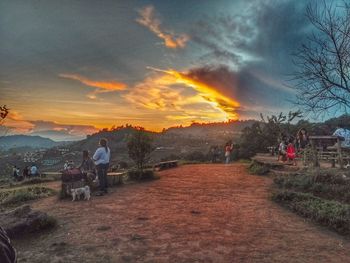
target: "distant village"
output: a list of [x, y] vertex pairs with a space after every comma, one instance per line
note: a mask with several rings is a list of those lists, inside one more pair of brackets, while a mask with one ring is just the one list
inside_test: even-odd
[[48, 149], [42, 148], [30, 150], [22, 152], [7, 152], [0, 154], [0, 167], [5, 167], [5, 171], [11, 168], [9, 167], [15, 165], [21, 167], [29, 166], [35, 164], [43, 171], [53, 169], [60, 169], [63, 167], [63, 163], [68, 160], [78, 160], [81, 156], [81, 151], [72, 151], [66, 147], [61, 148], [52, 148]]

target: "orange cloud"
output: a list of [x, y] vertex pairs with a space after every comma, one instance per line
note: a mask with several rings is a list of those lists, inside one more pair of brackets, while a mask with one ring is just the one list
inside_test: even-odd
[[154, 110], [167, 111], [178, 110], [180, 109], [179, 105], [178, 105], [180, 101], [184, 101], [185, 99], [181, 94], [181, 90], [177, 90], [169, 87], [173, 81], [171, 77], [164, 75], [165, 76], [155, 78], [151, 77], [144, 80], [143, 82], [136, 84], [134, 88], [128, 93], [124, 97], [128, 101], [133, 104], [141, 106], [148, 109]]
[[164, 40], [164, 43], [166, 47], [175, 49], [178, 48], [183, 48], [185, 47], [188, 40], [189, 40], [189, 36], [185, 34], [176, 34], [168, 30], [163, 29], [161, 26], [161, 20], [156, 17], [154, 7], [152, 6], [147, 6], [140, 10], [139, 9], [139, 13], [140, 17], [136, 19], [137, 22], [142, 25], [146, 27], [160, 38]]
[[[15, 131], [18, 133], [26, 133], [30, 131], [34, 126], [30, 121], [24, 120], [22, 115], [16, 111], [10, 111], [7, 117], [4, 121], [3, 124], [5, 129], [6, 129], [5, 133], [7, 134], [8, 131]], [[0, 135], [4, 135], [5, 134], [0, 134]]]
[[236, 110], [240, 107], [240, 103], [232, 98], [226, 96], [221, 93], [213, 86], [211, 86], [197, 79], [196, 79], [185, 73], [178, 72], [174, 70], [161, 70], [152, 68], [154, 70], [162, 72], [174, 77], [175, 83], [183, 84], [192, 88], [197, 91], [199, 96], [201, 96], [204, 100], [210, 104], [215, 108], [220, 110], [227, 115], [227, 119], [238, 119], [238, 114], [237, 116]]
[[[166, 118], [170, 120], [199, 120], [197, 119], [212, 121], [222, 121], [232, 119], [238, 119], [237, 109], [240, 107], [240, 103], [232, 98], [226, 96], [221, 93], [214, 87], [192, 78], [184, 73], [173, 70], [161, 70], [152, 68], [154, 70], [163, 73], [163, 74], [150, 77], [139, 83], [123, 97], [128, 101], [142, 107], [167, 113]], [[191, 87], [190, 94], [188, 94], [189, 90], [185, 87]]]
[[125, 90], [128, 86], [124, 83], [119, 82], [115, 81], [95, 81], [78, 75], [70, 74], [59, 74], [60, 77], [74, 80], [78, 81], [84, 84], [84, 85], [92, 87], [97, 88], [96, 90], [88, 94], [88, 98], [94, 99], [96, 98], [96, 94], [105, 92], [120, 91]]

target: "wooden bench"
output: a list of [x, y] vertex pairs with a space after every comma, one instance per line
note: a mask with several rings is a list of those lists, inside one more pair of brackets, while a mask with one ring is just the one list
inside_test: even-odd
[[113, 186], [121, 183], [123, 184], [128, 180], [128, 176], [127, 172], [108, 172], [107, 174], [107, 178], [108, 184], [109, 186]]
[[161, 170], [166, 169], [173, 168], [178, 166], [178, 160], [170, 160], [172, 161], [167, 161], [156, 163], [153, 167], [154, 170]]

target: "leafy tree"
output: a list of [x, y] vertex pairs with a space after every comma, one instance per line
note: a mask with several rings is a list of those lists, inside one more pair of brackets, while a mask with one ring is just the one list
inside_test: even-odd
[[284, 135], [288, 135], [291, 134], [292, 129], [295, 125], [290, 124], [297, 118], [303, 117], [302, 116], [300, 111], [292, 112], [292, 111], [287, 114], [282, 113], [282, 112], [278, 115], [264, 116], [260, 114], [262, 122], [258, 122], [254, 123], [251, 127], [247, 127], [242, 131], [242, 135], [240, 139], [239, 156], [241, 158], [248, 158], [254, 155], [259, 152], [266, 152], [269, 146], [278, 146], [278, 139]]
[[134, 161], [140, 173], [142, 174], [148, 156], [151, 152], [152, 148], [152, 140], [146, 132], [141, 128], [135, 130], [134, 131], [129, 138], [127, 144], [129, 157]]
[[247, 127], [243, 129], [242, 134], [239, 145], [240, 145], [239, 150], [239, 154], [240, 158], [249, 158], [253, 156], [257, 153], [260, 152], [266, 152], [268, 146], [271, 146], [269, 142], [266, 140], [267, 138], [265, 134], [264, 135], [263, 125], [262, 123], [256, 122], [251, 127]]

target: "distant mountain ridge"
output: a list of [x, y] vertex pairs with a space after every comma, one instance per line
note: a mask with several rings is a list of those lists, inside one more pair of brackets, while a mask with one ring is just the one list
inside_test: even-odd
[[8, 136], [0, 137], [0, 150], [7, 150], [17, 148], [29, 147], [38, 149], [39, 148], [52, 148], [52, 147], [61, 145], [68, 142], [56, 142], [48, 138], [44, 138], [40, 136], [20, 135], [10, 135]]

